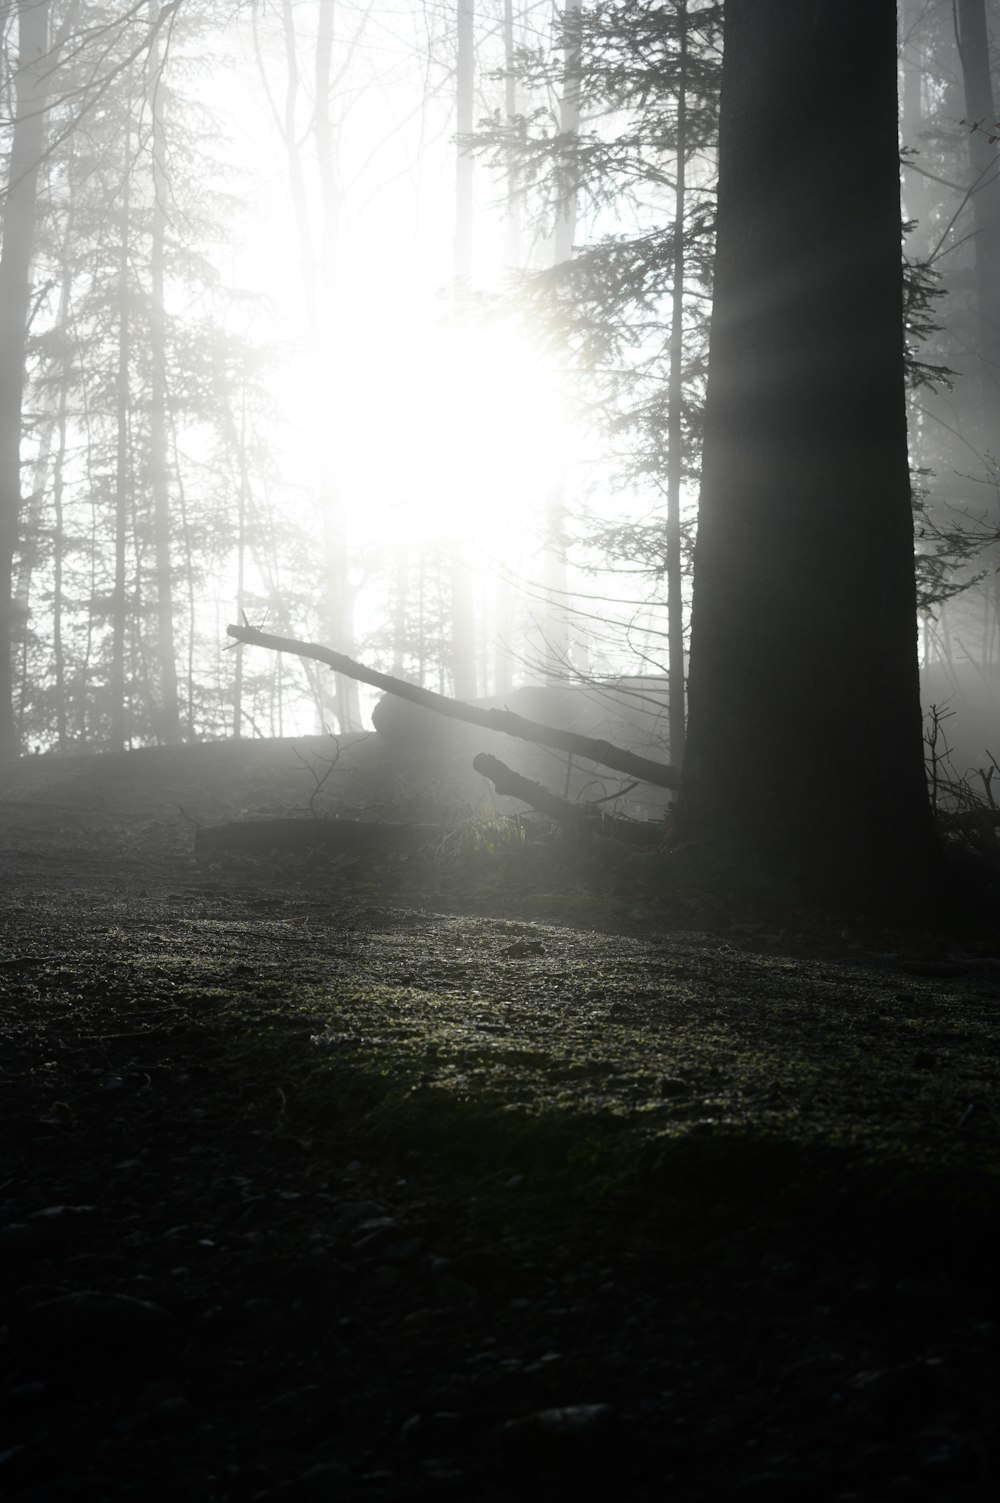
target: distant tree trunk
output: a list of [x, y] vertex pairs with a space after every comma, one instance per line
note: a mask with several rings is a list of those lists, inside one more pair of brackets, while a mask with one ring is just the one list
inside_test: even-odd
[[[282, 0], [280, 11], [285, 54], [286, 76], [283, 105], [279, 108], [271, 99], [265, 60], [258, 44], [258, 67], [283, 140], [291, 201], [300, 253], [303, 296], [315, 390], [313, 427], [318, 447], [317, 484], [323, 537], [324, 585], [321, 613], [325, 633], [348, 648], [353, 638], [353, 591], [349, 575], [346, 531], [335, 460], [335, 436], [329, 408], [330, 368], [337, 358], [334, 311], [342, 190], [337, 174], [335, 122], [331, 108], [334, 79], [333, 60], [336, 31], [335, 0], [319, 0], [313, 74], [314, 90], [308, 125], [302, 129], [298, 110], [303, 89], [299, 60], [298, 16], [292, 0]], [[332, 711], [340, 731], [356, 730], [360, 720], [355, 687], [350, 680], [339, 677], [334, 680]], [[310, 213], [311, 201], [304, 168], [303, 139], [311, 132], [315, 142], [320, 224], [317, 250]], [[321, 720], [331, 702], [325, 692], [318, 709]]]
[[[514, 620], [514, 591], [511, 578], [504, 571], [497, 576], [494, 588], [494, 609], [495, 625], [492, 638], [491, 693], [506, 694], [513, 686], [512, 644]], [[512, 142], [506, 161], [505, 263], [508, 268], [520, 267], [522, 254], [522, 190], [519, 178], [517, 151]], [[505, 99], [504, 106], [508, 128], [512, 128], [517, 111], [517, 59], [515, 47], [515, 15], [514, 0], [504, 0], [503, 14]]]
[[[120, 197], [120, 239], [118, 249], [118, 343], [115, 391], [116, 415], [116, 457], [114, 523], [114, 576], [111, 625], [112, 643], [110, 687], [110, 742], [112, 750], [120, 750], [129, 743], [130, 729], [127, 713], [126, 659], [128, 628], [128, 544], [132, 481], [130, 372], [131, 368], [130, 243], [131, 221], [131, 171], [125, 170]], [[123, 159], [131, 167], [131, 133], [127, 127]]]
[[686, 703], [681, 499], [684, 447], [682, 420], [684, 389], [684, 343], [685, 235], [687, 131], [687, 0], [677, 0], [678, 47], [678, 83], [676, 129], [676, 170], [674, 203], [672, 287], [668, 369], [666, 567], [668, 635], [668, 730], [670, 758], [675, 766], [682, 766], [686, 733]]
[[[972, 353], [977, 362], [979, 412], [973, 442], [984, 459], [985, 478], [990, 482], [995, 478], [985, 459], [998, 460], [1000, 448], [1000, 161], [997, 149], [997, 116], [992, 84], [985, 0], [955, 0], [957, 39], [963, 75], [970, 160], [976, 294], [976, 346]], [[992, 596], [993, 618], [985, 644], [984, 663], [991, 662], [993, 640], [1000, 627], [1000, 573], [995, 573]]]
[[508, 693], [513, 686], [513, 644], [515, 621], [515, 602], [512, 581], [502, 572], [496, 579], [494, 602], [495, 625], [493, 643], [492, 668], [492, 693], [498, 695]]
[[[513, 141], [507, 155], [506, 170], [505, 263], [510, 268], [519, 267], [521, 260], [521, 220], [522, 192], [519, 178], [517, 153]], [[505, 112], [508, 129], [512, 129], [517, 110], [517, 61], [515, 47], [514, 0], [504, 0], [503, 12], [505, 103]]]
[[[64, 601], [64, 565], [67, 548], [64, 505], [68, 440], [70, 381], [69, 361], [64, 358], [60, 366], [56, 420], [56, 440], [52, 471], [53, 539], [53, 597], [52, 636], [57, 750], [65, 750], [68, 743], [68, 720], [66, 654], [63, 627]], [[59, 327], [65, 329], [69, 303], [70, 273], [68, 254], [63, 266], [63, 283], [61, 291]]]
[[[244, 423], [237, 448], [240, 461], [240, 473], [237, 491], [237, 530], [236, 543], [237, 565], [237, 610], [241, 621], [246, 618], [246, 586], [245, 582], [247, 541], [247, 507], [249, 496], [249, 483], [244, 464], [246, 431]], [[242, 735], [244, 682], [241, 654], [236, 654], [232, 695], [232, 737], [239, 740]]]
[[0, 253], [0, 758], [17, 756], [20, 745], [13, 707], [14, 635], [13, 567], [21, 508], [21, 435], [26, 343], [31, 289], [30, 272], [35, 229], [38, 175], [44, 146], [47, 60], [50, 0], [18, 0], [18, 65], [15, 77], [14, 114]]
[[396, 546], [393, 560], [391, 601], [392, 645], [391, 674], [401, 677], [405, 671], [405, 661], [408, 642], [407, 599], [410, 577], [410, 549], [404, 541]]
[[[552, 246], [553, 266], [569, 260], [573, 255], [578, 223], [578, 142], [581, 113], [581, 0], [569, 0], [561, 14], [562, 37], [564, 52], [559, 128], [562, 145]], [[567, 505], [565, 486], [561, 479], [550, 490], [546, 504], [546, 543], [544, 557], [544, 582], [547, 606], [543, 629], [543, 653], [547, 678], [556, 683], [565, 681], [569, 667], [568, 598], [565, 536]]]
[[996, 450], [998, 419], [1000, 415], [1000, 164], [996, 145], [997, 121], [992, 84], [985, 0], [956, 0], [957, 37], [963, 75], [970, 159], [979, 342], [979, 379], [983, 409], [983, 434], [992, 451]]
[[[456, 127], [458, 138], [456, 150], [454, 261], [455, 297], [459, 306], [470, 290], [473, 264], [474, 206], [473, 185], [473, 158], [465, 143], [473, 128], [475, 65], [474, 34], [475, 0], [458, 0], [457, 17], [456, 103]], [[460, 537], [455, 537], [450, 544], [451, 615], [451, 675], [455, 696], [465, 699], [475, 698], [477, 691], [476, 658], [476, 613], [469, 562]], [[467, 506], [478, 504], [473, 489], [474, 480], [470, 475]]]
[[467, 291], [471, 280], [473, 252], [473, 196], [474, 160], [466, 142], [473, 129], [474, 115], [475, 50], [474, 45], [475, 0], [457, 0], [456, 104], [456, 131], [458, 139], [456, 149], [454, 260], [455, 278], [459, 291]]
[[574, 249], [578, 218], [578, 142], [581, 114], [581, 0], [568, 0], [562, 15], [564, 55], [559, 127], [563, 150], [560, 166], [561, 180], [559, 184], [553, 244], [553, 264], [570, 259]]
[[[923, 88], [925, 76], [925, 60], [920, 51], [920, 27], [927, 14], [926, 0], [903, 0], [900, 9], [900, 38], [902, 69], [902, 92], [900, 118], [900, 134], [903, 147], [919, 155], [923, 117]], [[905, 217], [910, 220], [921, 220], [926, 213], [930, 202], [927, 179], [919, 172], [912, 170], [905, 174]]]
[[[910, 894], [930, 879], [936, 851], [923, 770], [911, 508], [904, 404], [896, 79], [896, 8], [892, 0], [825, 0], [791, 6], [784, 0], [727, 0], [721, 112], [718, 236], [700, 520], [695, 562], [687, 757], [679, 810], [681, 830], [716, 840], [777, 873], [861, 902]], [[833, 131], [816, 104], [839, 96], [849, 76], [852, 90]]]
[[474, 699], [478, 691], [476, 667], [476, 612], [469, 564], [459, 539], [452, 543], [450, 550], [451, 622], [451, 643], [450, 652], [452, 685], [457, 698]]
[[158, 40], [159, 4], [152, 0], [147, 96], [151, 125], [150, 140], [153, 194], [150, 258], [151, 299], [150, 314], [150, 450], [149, 461], [155, 557], [157, 645], [159, 688], [159, 706], [155, 721], [159, 740], [169, 743], [181, 740], [174, 628], [172, 525], [169, 485], [168, 441], [168, 391], [165, 292], [165, 266], [168, 186], [164, 162], [165, 149], [160, 51]]
[[[331, 113], [335, 32], [335, 0], [320, 0], [315, 69], [315, 132], [320, 199], [318, 317], [312, 328], [320, 394], [333, 390], [332, 369], [338, 359], [334, 305], [337, 297], [338, 247], [343, 196], [336, 163], [334, 122]], [[335, 455], [335, 434], [328, 412], [320, 411], [316, 430], [320, 448], [319, 485], [324, 526], [325, 558], [325, 590], [324, 613], [327, 631], [348, 653], [353, 647], [353, 596], [348, 563], [348, 541]], [[340, 733], [353, 732], [361, 726], [356, 684], [340, 674], [335, 679], [334, 711]]]

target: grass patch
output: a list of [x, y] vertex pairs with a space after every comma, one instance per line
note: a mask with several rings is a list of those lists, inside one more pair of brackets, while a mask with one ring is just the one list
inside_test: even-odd
[[364, 980], [362, 959], [337, 983], [297, 985], [292, 1006], [242, 992], [217, 1019], [231, 1068], [281, 1083], [298, 1132], [321, 1134], [349, 1122], [352, 1140], [390, 1157], [418, 1152], [429, 1173], [476, 1199], [491, 1218], [612, 1238], [624, 1222], [658, 1228], [677, 1257], [696, 1258], [734, 1238], [801, 1239], [899, 1248], [900, 1258], [973, 1267], [996, 1238], [998, 1197], [996, 1002], [990, 992], [818, 962], [750, 955], [675, 941], [665, 949], [586, 935], [586, 954], [572, 953], [582, 937], [544, 930], [544, 955], [498, 966], [497, 957], [518, 935], [508, 926], [470, 920], [441, 920], [431, 934], [405, 936], [409, 985]]

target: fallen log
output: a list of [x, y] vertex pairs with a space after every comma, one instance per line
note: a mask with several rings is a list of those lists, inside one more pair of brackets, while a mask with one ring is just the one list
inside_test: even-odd
[[317, 644], [273, 635], [247, 626], [229, 625], [226, 634], [237, 642], [289, 653], [324, 663], [336, 672], [381, 689], [443, 716], [479, 726], [484, 729], [571, 753], [653, 785], [675, 790], [681, 785], [679, 771], [669, 765], [653, 761], [604, 741], [526, 719], [507, 710], [485, 709], [459, 701], [366, 667], [344, 655]]
[[498, 794], [515, 798], [575, 833], [588, 836], [595, 834], [616, 839], [644, 848], [660, 845], [665, 837], [662, 826], [641, 823], [608, 814], [593, 805], [577, 805], [560, 798], [542, 785], [527, 778], [506, 766], [500, 759], [482, 752], [473, 759], [473, 768], [492, 782]]

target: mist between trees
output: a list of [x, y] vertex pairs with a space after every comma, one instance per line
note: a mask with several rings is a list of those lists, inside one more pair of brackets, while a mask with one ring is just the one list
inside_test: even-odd
[[[670, 711], [665, 759], [679, 762], [685, 734], [685, 664], [712, 295], [723, 6], [690, 0], [553, 7], [507, 0], [339, 5], [327, 0], [115, 6], [80, 0], [22, 0], [4, 9], [0, 82], [3, 207], [0, 307], [0, 751], [108, 749], [184, 739], [362, 727], [370, 707], [353, 683], [296, 660], [222, 652], [229, 619], [327, 644], [385, 671], [466, 699], [507, 694], [516, 683], [652, 678]], [[898, 14], [910, 460], [915, 479], [919, 623], [927, 698], [959, 708], [955, 729], [972, 759], [987, 740], [1000, 669], [996, 462], [1000, 236], [993, 73], [1000, 5], [989, 0], [903, 0]], [[823, 98], [787, 124], [825, 149], [852, 104], [848, 77], [837, 103]]]

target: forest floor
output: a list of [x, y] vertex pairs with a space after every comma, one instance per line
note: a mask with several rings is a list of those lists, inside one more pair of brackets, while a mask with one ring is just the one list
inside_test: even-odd
[[647, 855], [526, 848], [473, 820], [420, 855], [194, 860], [192, 822], [302, 809], [317, 785], [306, 748], [256, 743], [89, 758], [32, 757], [5, 771], [0, 796], [0, 1304], [5, 1370], [0, 1380], [0, 1486], [6, 1498], [44, 1503], [157, 1500], [562, 1500], [600, 1491], [623, 1502], [984, 1503], [997, 1489], [1000, 937], [845, 929], [843, 921], [735, 911], [722, 894], [663, 888]]

